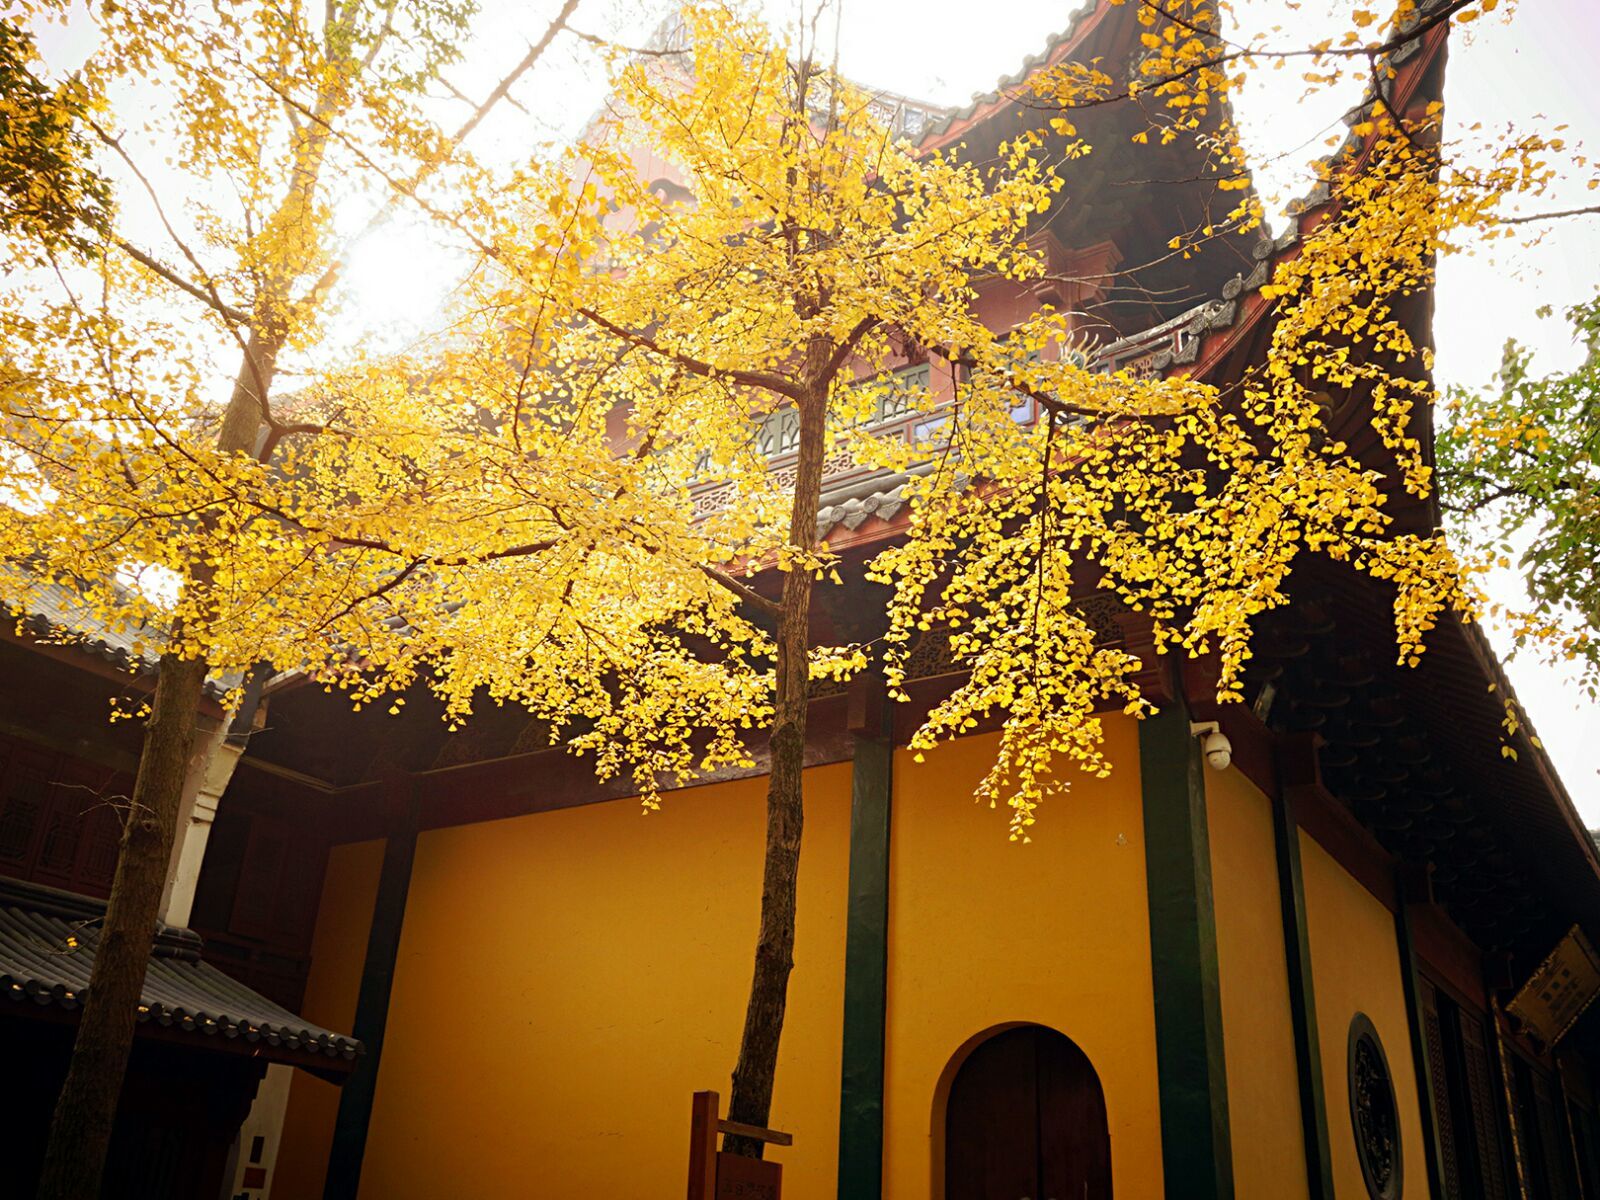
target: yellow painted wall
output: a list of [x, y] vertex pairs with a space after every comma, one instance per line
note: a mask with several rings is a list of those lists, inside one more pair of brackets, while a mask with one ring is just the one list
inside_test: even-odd
[[1356, 1152], [1349, 1111], [1347, 1058], [1350, 1021], [1357, 1011], [1366, 1013], [1377, 1030], [1387, 1059], [1400, 1113], [1404, 1195], [1419, 1196], [1426, 1193], [1426, 1171], [1413, 1060], [1392, 914], [1307, 834], [1301, 831], [1301, 852], [1335, 1190], [1340, 1199], [1363, 1200], [1367, 1195]]
[[[676, 792], [655, 815], [626, 800], [425, 833], [419, 838], [362, 1181], [362, 1200], [681, 1196], [690, 1092], [701, 1087], [726, 1091], [748, 987], [764, 827], [764, 781], [752, 780]], [[993, 736], [965, 739], [916, 762], [896, 753], [885, 1150], [887, 1197], [926, 1200], [943, 1186], [934, 1158], [952, 1057], [978, 1034], [1015, 1021], [1039, 1022], [1072, 1037], [1095, 1064], [1106, 1094], [1117, 1195], [1160, 1195], [1162, 1174], [1136, 723], [1116, 716], [1106, 722], [1115, 773], [1108, 781], [1075, 775], [1071, 795], [1046, 807], [1030, 846], [1008, 842], [1005, 814], [974, 805], [971, 792], [996, 750]], [[851, 768], [841, 764], [810, 770], [797, 951], [773, 1122], [797, 1137], [785, 1161], [787, 1200], [830, 1200], [835, 1195]], [[382, 845], [337, 850], [325, 894], [308, 1005], [336, 1026], [352, 1013]], [[319, 1195], [337, 1093], [311, 1079], [295, 1082], [280, 1174], [284, 1198]]]
[[[312, 945], [312, 963], [301, 1012], [307, 1019], [339, 1032], [348, 1033], [352, 1027], [384, 849], [382, 840], [333, 847], [330, 854]], [[299, 1070], [293, 1076], [279, 1156], [270, 1181], [273, 1195], [281, 1200], [321, 1196], [340, 1093], [338, 1087]]]
[[[631, 799], [429, 832], [418, 843], [360, 1192], [364, 1200], [670, 1198], [684, 1194], [690, 1093], [704, 1087], [726, 1092], [741, 1029], [756, 930], [764, 829], [764, 780], [700, 787], [668, 796], [661, 812], [646, 815]], [[850, 783], [848, 763], [809, 771], [796, 952], [772, 1122], [795, 1135], [795, 1148], [784, 1153], [787, 1198], [820, 1200], [835, 1193]]]
[[1279, 899], [1272, 813], [1269, 800], [1236, 768], [1221, 772], [1207, 769], [1205, 775], [1235, 1187], [1239, 1200], [1288, 1200], [1308, 1194], [1285, 949]]
[[972, 1037], [1005, 1022], [1036, 1022], [1073, 1038], [1097, 1069], [1106, 1095], [1115, 1193], [1124, 1197], [1158, 1197], [1162, 1189], [1157, 1077], [1136, 723], [1117, 715], [1106, 722], [1114, 773], [1107, 781], [1074, 774], [1071, 795], [1046, 805], [1028, 846], [1007, 841], [1006, 814], [973, 804], [971, 792], [994, 755], [994, 736], [973, 737], [942, 747], [919, 765], [904, 751], [895, 755], [885, 1132], [885, 1196], [893, 1200], [927, 1200], [943, 1191], [942, 1166], [934, 1168], [936, 1132], [935, 1093], [953, 1055]]

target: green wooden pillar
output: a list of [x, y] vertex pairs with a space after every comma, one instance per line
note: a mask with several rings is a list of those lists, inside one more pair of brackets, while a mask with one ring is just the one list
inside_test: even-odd
[[887, 736], [886, 719], [856, 731], [853, 756], [848, 910], [846, 940], [838, 1188], [839, 1200], [878, 1200], [882, 1185], [888, 906], [893, 741]]
[[1315, 748], [1308, 734], [1282, 742], [1277, 757], [1277, 788], [1272, 801], [1279, 894], [1297, 1071], [1304, 1148], [1309, 1194], [1312, 1200], [1333, 1200], [1334, 1192], [1324, 1084], [1300, 850], [1299, 827], [1294, 808], [1294, 790], [1304, 777], [1307, 782], [1315, 780]]
[[352, 1031], [362, 1042], [366, 1050], [342, 1088], [323, 1194], [324, 1200], [356, 1200], [370, 1119], [376, 1092], [385, 1029], [418, 834], [419, 809], [413, 780], [406, 776], [391, 783], [391, 813]]
[[1417, 1090], [1420, 1120], [1426, 1152], [1425, 1165], [1429, 1197], [1444, 1197], [1444, 1158], [1435, 1116], [1437, 1111], [1433, 1075], [1427, 1056], [1427, 1043], [1409, 909], [1412, 903], [1427, 901], [1431, 895], [1427, 864], [1401, 864], [1395, 869], [1395, 929], [1403, 991]]
[[1159, 714], [1140, 722], [1140, 754], [1165, 1195], [1193, 1200], [1223, 1200], [1234, 1195], [1224, 1056], [1219, 973], [1202, 759], [1197, 741], [1190, 733], [1188, 711], [1180, 696], [1162, 704]]

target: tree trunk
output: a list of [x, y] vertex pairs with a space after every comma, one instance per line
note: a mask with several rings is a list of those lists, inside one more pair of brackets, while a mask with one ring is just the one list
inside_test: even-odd
[[[798, 866], [803, 820], [803, 770], [806, 735], [810, 604], [814, 574], [798, 563], [785, 577], [778, 618], [774, 717], [770, 737], [770, 770], [767, 803], [768, 813], [761, 912], [752, 983], [738, 1061], [733, 1074], [728, 1119], [762, 1128], [769, 1122], [779, 1044], [785, 1015], [788, 981], [793, 965]], [[800, 404], [799, 454], [790, 525], [790, 543], [807, 551], [814, 549], [824, 454], [827, 396], [826, 385], [812, 390]], [[762, 1158], [764, 1142], [729, 1134], [723, 1149], [747, 1157]]]
[[96, 1200], [135, 1027], [137, 1009], [151, 949], [196, 727], [196, 713], [206, 674], [205, 662], [168, 655], [162, 658], [151, 714], [146, 726], [136, 783], [124, 826], [113, 885], [66, 1080], [57, 1102], [38, 1192], [39, 1200]]
[[[134, 1034], [138, 1005], [154, 936], [196, 732], [196, 714], [209, 668], [204, 658], [183, 658], [169, 652], [159, 662], [151, 714], [146, 725], [134, 789], [120, 844], [115, 874], [65, 1083], [55, 1106], [37, 1200], [98, 1200], [105, 1160]], [[248, 344], [218, 434], [218, 448], [235, 453], [251, 451], [261, 424], [262, 397], [271, 385], [282, 337], [270, 337]], [[211, 572], [197, 569], [188, 587], [206, 589]]]

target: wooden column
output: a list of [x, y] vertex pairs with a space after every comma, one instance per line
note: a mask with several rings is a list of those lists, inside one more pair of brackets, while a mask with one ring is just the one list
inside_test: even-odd
[[364, 1043], [365, 1052], [342, 1089], [323, 1195], [324, 1200], [355, 1200], [376, 1089], [391, 992], [417, 841], [419, 809], [415, 780], [407, 774], [390, 781], [390, 819], [352, 1033]]
[[1300, 832], [1294, 804], [1296, 788], [1316, 785], [1315, 735], [1303, 734], [1283, 738], [1278, 742], [1276, 758], [1277, 785], [1272, 800], [1279, 894], [1297, 1069], [1304, 1150], [1309, 1194], [1312, 1200], [1333, 1200], [1334, 1192], [1321, 1054], [1300, 851]]
[[1140, 722], [1140, 754], [1165, 1194], [1196, 1200], [1220, 1200], [1234, 1195], [1224, 1055], [1219, 976], [1203, 767], [1197, 740], [1190, 734], [1188, 710], [1180, 694], [1160, 699], [1160, 714]]
[[1400, 967], [1425, 1150], [1425, 1162], [1429, 1196], [1444, 1197], [1444, 1161], [1435, 1114], [1437, 1110], [1431, 1069], [1428, 1061], [1426, 1037], [1409, 910], [1411, 903], [1428, 901], [1431, 897], [1427, 864], [1401, 862], [1395, 869], [1395, 925]]
[[840, 1200], [878, 1200], [882, 1188], [889, 867], [893, 743], [886, 697], [878, 681], [864, 680], [850, 698], [850, 724], [854, 738], [848, 908], [846, 937], [838, 1189]]
[[691, 1130], [687, 1200], [715, 1200], [716, 1191], [718, 1122], [720, 1111], [720, 1097], [714, 1090], [693, 1093], [691, 1113]]

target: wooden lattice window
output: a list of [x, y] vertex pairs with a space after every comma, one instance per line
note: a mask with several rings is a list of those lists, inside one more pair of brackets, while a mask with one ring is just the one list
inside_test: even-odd
[[101, 898], [109, 894], [121, 830], [120, 814], [131, 788], [131, 779], [124, 773], [16, 740], [0, 738], [0, 873]]
[[1444, 1200], [1506, 1200], [1510, 1197], [1503, 1130], [1504, 1117], [1491, 1037], [1485, 1014], [1463, 1004], [1425, 978], [1418, 983], [1434, 1108], [1434, 1125], [1442, 1149]]

